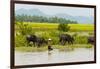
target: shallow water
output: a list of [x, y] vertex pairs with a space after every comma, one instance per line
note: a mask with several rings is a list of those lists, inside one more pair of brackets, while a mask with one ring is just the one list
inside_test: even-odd
[[73, 51], [60, 51], [56, 49], [52, 50], [54, 51], [48, 52], [49, 51], [41, 52], [15, 52], [15, 65], [28, 65], [43, 64], [58, 63], [63, 63], [67, 62], [65, 63], [70, 62], [78, 62], [82, 61], [80, 62], [85, 61], [94, 61], [94, 50], [92, 49], [80, 48], [76, 48], [78, 49], [74, 49]]

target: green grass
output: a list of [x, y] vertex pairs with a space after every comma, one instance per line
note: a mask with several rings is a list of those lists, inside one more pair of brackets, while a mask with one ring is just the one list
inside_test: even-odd
[[[93, 46], [89, 44], [75, 44], [73, 45], [63, 45], [65, 46], [57, 45], [53, 45], [51, 46], [55, 49], [57, 49], [61, 51], [73, 51], [75, 47], [76, 48], [92, 48]], [[38, 52], [47, 51], [48, 50], [47, 46], [42, 46], [44, 47], [38, 47], [40, 48], [34, 47], [15, 47], [16, 52], [17, 51], [24, 52]]]
[[[33, 30], [38, 30], [42, 31], [47, 30], [57, 30], [57, 28], [59, 24], [57, 23], [42, 23], [28, 22], [24, 22], [24, 24], [28, 24], [29, 26], [33, 28]], [[92, 24], [68, 24], [69, 27], [70, 25], [70, 31], [93, 31], [94, 29], [94, 25]], [[17, 26], [16, 27], [17, 29]]]

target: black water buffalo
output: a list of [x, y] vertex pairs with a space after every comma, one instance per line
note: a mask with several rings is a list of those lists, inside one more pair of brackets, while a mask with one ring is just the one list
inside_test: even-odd
[[63, 45], [65, 45], [66, 41], [68, 44], [73, 44], [74, 39], [71, 35], [67, 34], [61, 34], [59, 38], [60, 43]]
[[88, 41], [86, 41], [90, 44], [94, 44], [95, 40], [94, 42], [94, 38], [95, 37], [92, 36], [88, 37]]
[[26, 39], [29, 45], [31, 41], [34, 45], [34, 46], [38, 46], [39, 47], [43, 45], [48, 43], [45, 39], [41, 37], [37, 37], [36, 35], [28, 35], [26, 38]]
[[41, 37], [37, 37], [37, 41], [36, 42], [38, 47], [42, 46], [49, 43], [48, 42], [46, 39], [45, 39]]
[[26, 38], [28, 44], [30, 44], [30, 42], [34, 42], [33, 43], [35, 47], [37, 40], [37, 36], [33, 35], [27, 35]]

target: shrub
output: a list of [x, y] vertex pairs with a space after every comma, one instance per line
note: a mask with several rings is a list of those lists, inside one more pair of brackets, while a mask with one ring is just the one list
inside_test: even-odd
[[17, 27], [19, 32], [23, 35], [32, 34], [34, 34], [34, 31], [32, 30], [32, 26], [31, 26], [28, 24], [26, 24], [22, 22], [23, 23], [16, 23], [16, 27]]
[[69, 28], [68, 24], [60, 23], [58, 26], [58, 30], [61, 31], [65, 32], [69, 31], [70, 27]]
[[17, 47], [26, 46], [27, 44], [27, 42], [25, 36], [21, 35], [16, 35], [15, 38], [15, 46]]
[[87, 44], [87, 37], [85, 36], [75, 36], [74, 39], [76, 44]]

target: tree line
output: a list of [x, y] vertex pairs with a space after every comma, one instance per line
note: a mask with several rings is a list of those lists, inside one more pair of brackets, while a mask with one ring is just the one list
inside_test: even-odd
[[55, 16], [53, 17], [48, 17], [42, 16], [38, 16], [32, 15], [34, 16], [26, 15], [16, 15], [15, 17], [15, 21], [20, 22], [38, 22], [43, 23], [47, 22], [50, 23], [65, 23], [69, 24], [67, 23], [73, 24], [77, 24], [79, 22], [76, 21], [68, 20], [64, 18], [60, 18]]

